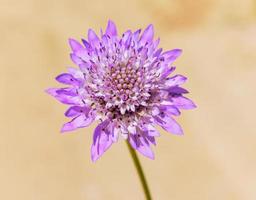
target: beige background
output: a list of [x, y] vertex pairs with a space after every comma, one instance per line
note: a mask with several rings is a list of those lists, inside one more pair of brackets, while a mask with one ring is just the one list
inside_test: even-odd
[[185, 137], [179, 137], [163, 132], [155, 149], [156, 161], [151, 161], [140, 156], [155, 200], [256, 200], [256, 130], [255, 126], [256, 100], [256, 2], [252, 0], [177, 0], [173, 1], [163, 0], [132, 0], [128, 1], [120, 0], [99, 1], [73, 0], [0, 0], [0, 112], [0, 200], [96, 200], [100, 199], [119, 200], [140, 200], [144, 197], [124, 141], [115, 145], [95, 164], [91, 163], [89, 154], [93, 128], [79, 130], [72, 134], [60, 135], [58, 130], [66, 120], [63, 114], [66, 107], [45, 94], [43, 89], [57, 85], [53, 77], [65, 70], [67, 66], [73, 65], [69, 59], [69, 49], [66, 39], [70, 37], [79, 38], [85, 35], [89, 26], [98, 31], [101, 27], [105, 28], [108, 18], [114, 19], [121, 32], [128, 28], [144, 27], [151, 22], [155, 25], [156, 35], [161, 37], [161, 44], [165, 49], [182, 48], [185, 52], [176, 63], [178, 72], [189, 76], [189, 82], [185, 85], [191, 92], [190, 97], [198, 104], [198, 109], [184, 112], [178, 120], [185, 129]]

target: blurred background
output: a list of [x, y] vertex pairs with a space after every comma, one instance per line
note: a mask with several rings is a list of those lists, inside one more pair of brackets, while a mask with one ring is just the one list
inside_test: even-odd
[[186, 132], [184, 137], [175, 136], [162, 131], [162, 136], [157, 140], [158, 144], [154, 150], [156, 157], [155, 161], [140, 157], [155, 200], [256, 200], [256, 130], [255, 126], [256, 78], [256, 0], [250, 0], [128, 0], [110, 0], [106, 1], [68, 0], [0, 0], [0, 112], [0, 199], [7, 200], [102, 200], [140, 200], [144, 198], [136, 172], [126, 146], [123, 140], [116, 144], [94, 165], [90, 160], [90, 150], [93, 127], [79, 130], [72, 134], [60, 135], [59, 131], [62, 124], [68, 120], [62, 115], [66, 107], [44, 93], [45, 88], [58, 85], [54, 80], [55, 76], [66, 70], [66, 67], [73, 65], [69, 58], [70, 51], [67, 41], [69, 37], [78, 38], [85, 37], [89, 27], [99, 32], [101, 26], [105, 29], [108, 18], [115, 21], [121, 33], [127, 29], [145, 28], [149, 23], [154, 23], [156, 35], [162, 38], [160, 44], [164, 49], [183, 48], [183, 54], [176, 62], [177, 72], [188, 76], [189, 80], [185, 87], [192, 91], [189, 95], [198, 105], [197, 110], [185, 111], [178, 120]]

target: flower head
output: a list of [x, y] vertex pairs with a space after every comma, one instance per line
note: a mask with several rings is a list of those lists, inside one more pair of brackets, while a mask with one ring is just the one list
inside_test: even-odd
[[57, 81], [68, 86], [61, 88], [51, 88], [46, 91], [61, 102], [70, 106], [64, 115], [73, 119], [69, 122], [64, 124], [61, 130], [63, 132], [72, 131], [76, 129], [86, 127], [98, 119], [99, 123], [94, 131], [93, 142], [91, 149], [91, 157], [93, 161], [97, 160], [112, 144], [118, 140], [119, 135], [127, 139], [132, 147], [145, 156], [153, 159], [154, 155], [150, 146], [155, 143], [155, 137], [160, 135], [154, 126], [159, 126], [171, 133], [179, 135], [184, 134], [179, 124], [172, 117], [180, 115], [180, 109], [190, 109], [195, 108], [194, 103], [183, 95], [189, 92], [180, 86], [188, 79], [181, 75], [171, 75], [175, 69], [172, 64], [181, 53], [181, 49], [175, 49], [163, 52], [161, 48], [158, 49], [159, 39], [154, 40], [154, 33], [153, 26], [149, 25], [142, 33], [140, 29], [134, 32], [128, 30], [119, 37], [115, 24], [109, 20], [105, 33], [101, 32], [101, 36], [99, 38], [94, 31], [89, 28], [87, 40], [82, 39], [82, 44], [73, 39], [68, 40], [72, 50], [70, 55], [72, 60], [79, 68], [69, 68], [67, 73], [63, 73], [56, 77]]

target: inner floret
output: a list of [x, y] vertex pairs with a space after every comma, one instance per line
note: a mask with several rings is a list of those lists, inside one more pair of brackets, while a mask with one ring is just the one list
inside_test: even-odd
[[147, 93], [145, 96], [145, 87], [144, 89], [145, 82], [144, 78], [145, 74], [145, 69], [142, 67], [134, 67], [129, 63], [127, 64], [120, 64], [116, 66], [110, 68], [110, 69], [105, 77], [105, 87], [106, 85], [105, 95], [106, 107], [109, 111], [112, 110], [118, 111], [122, 115], [129, 114], [127, 113], [138, 111], [138, 108], [142, 106], [146, 106], [146, 102], [150, 95], [146, 92]]

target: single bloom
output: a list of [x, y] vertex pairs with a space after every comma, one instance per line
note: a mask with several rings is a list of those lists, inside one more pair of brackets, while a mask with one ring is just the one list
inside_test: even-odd
[[105, 30], [98, 37], [93, 30], [89, 29], [87, 40], [83, 39], [79, 42], [73, 39], [69, 39], [69, 43], [72, 50], [70, 56], [72, 60], [79, 68], [69, 68], [67, 73], [63, 73], [56, 77], [56, 80], [66, 86], [62, 88], [51, 88], [46, 91], [62, 103], [69, 105], [69, 109], [65, 112], [65, 116], [72, 119], [63, 125], [61, 132], [66, 132], [89, 126], [95, 121], [99, 122], [94, 131], [93, 140], [91, 148], [91, 157], [92, 161], [96, 161], [113, 143], [117, 142], [119, 135], [127, 139], [133, 148], [148, 158], [154, 159], [154, 155], [150, 145], [156, 145], [155, 138], [160, 135], [155, 126], [159, 126], [168, 132], [178, 135], [183, 135], [182, 127], [176, 122], [174, 118], [180, 115], [180, 109], [190, 109], [195, 108], [195, 104], [189, 99], [183, 96], [189, 92], [180, 86], [188, 80], [185, 76], [177, 74], [173, 75], [175, 68], [172, 63], [182, 54], [182, 49], [176, 49], [165, 51], [158, 47], [159, 39], [154, 40], [154, 34], [153, 25], [149, 25], [142, 33], [140, 29], [134, 32], [128, 30], [119, 37], [116, 26], [110, 19]]

